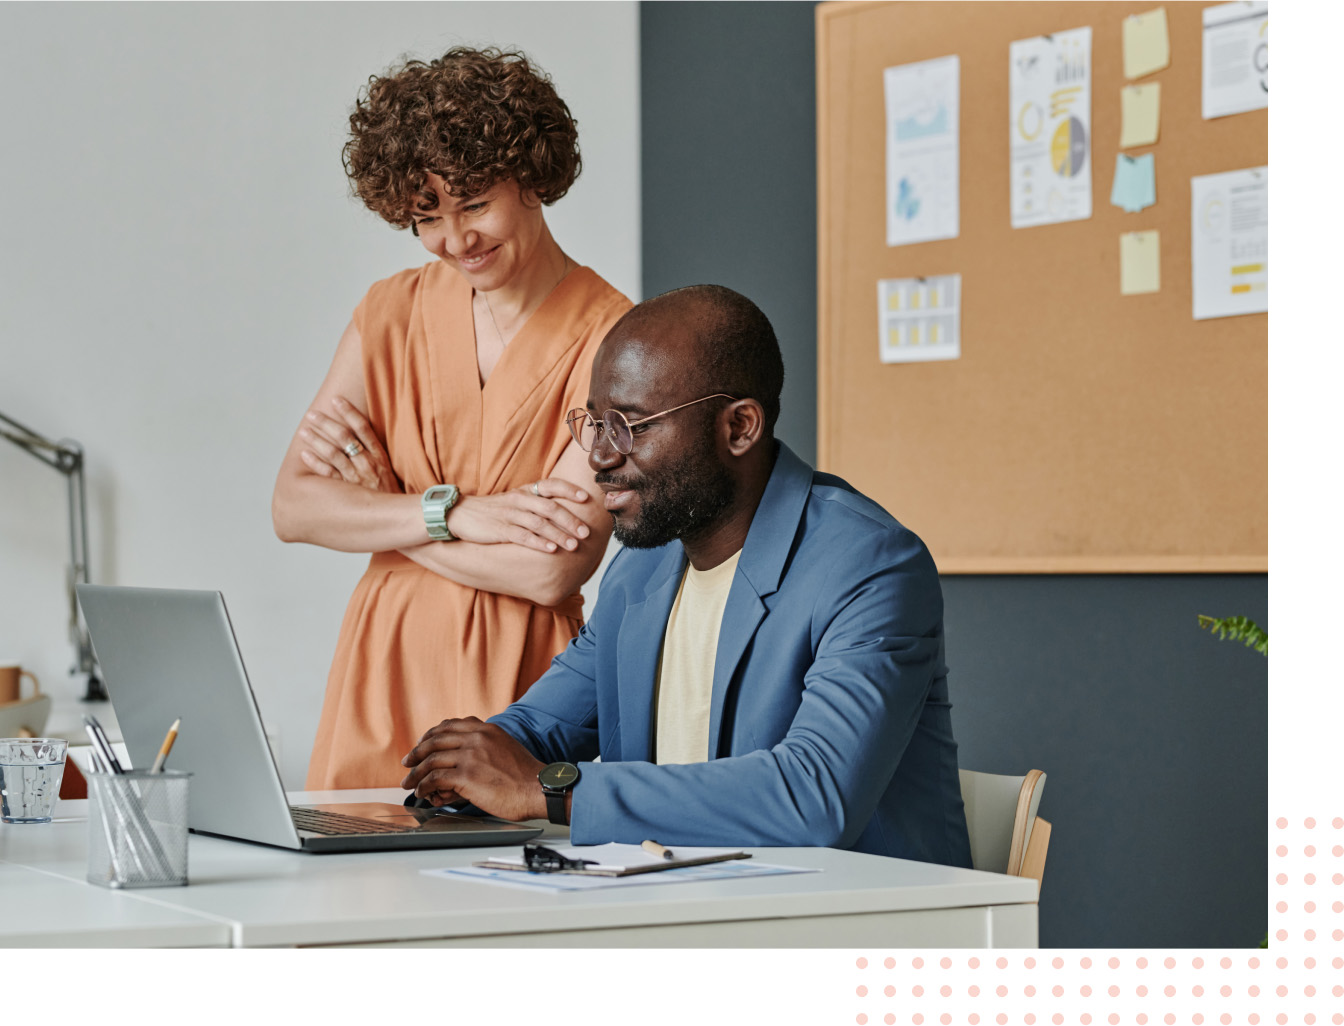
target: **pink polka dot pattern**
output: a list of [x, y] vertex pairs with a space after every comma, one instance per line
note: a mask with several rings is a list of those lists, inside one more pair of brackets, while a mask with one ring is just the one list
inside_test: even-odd
[[848, 960], [864, 978], [852, 980], [849, 1015], [889, 1026], [1274, 1026], [1344, 1026], [1344, 862], [1344, 816], [1309, 816], [1302, 812], [1274, 820], [1269, 847], [1267, 923], [1270, 951], [1253, 951], [1254, 936], [1230, 938], [1247, 944], [1247, 949], [1212, 950], [1017, 951], [971, 952], [964, 950], [854, 952]]

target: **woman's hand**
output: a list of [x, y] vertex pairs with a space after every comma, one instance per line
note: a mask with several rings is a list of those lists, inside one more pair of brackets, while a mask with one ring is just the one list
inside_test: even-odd
[[575, 502], [589, 502], [588, 493], [567, 481], [548, 477], [532, 484], [494, 495], [464, 495], [448, 514], [447, 525], [454, 537], [473, 542], [486, 544], [510, 542], [543, 552], [556, 552], [560, 548], [570, 551], [576, 550], [580, 539], [589, 537], [590, 529], [581, 519], [554, 499], [560, 498]]
[[308, 447], [300, 452], [300, 457], [309, 470], [321, 476], [341, 479], [374, 491], [400, 494], [403, 490], [391, 468], [388, 456], [375, 431], [360, 410], [338, 395], [331, 400], [333, 415], [328, 415], [314, 408], [307, 413], [305, 426], [300, 430], [300, 435]]

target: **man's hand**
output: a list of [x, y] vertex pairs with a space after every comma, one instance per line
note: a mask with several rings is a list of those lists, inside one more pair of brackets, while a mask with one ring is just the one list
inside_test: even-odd
[[443, 721], [425, 733], [418, 744], [401, 762], [411, 770], [400, 785], [437, 806], [465, 799], [490, 814], [511, 820], [546, 818], [545, 798], [536, 776], [545, 765], [536, 759], [519, 743], [498, 726], [469, 717]]

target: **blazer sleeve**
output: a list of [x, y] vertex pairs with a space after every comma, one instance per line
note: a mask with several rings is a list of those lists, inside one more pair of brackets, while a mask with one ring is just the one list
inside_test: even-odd
[[[601, 762], [584, 766], [572, 806], [571, 837], [574, 843], [637, 842], [652, 837], [666, 844], [851, 847], [871, 819], [920, 720], [933, 681], [943, 674], [942, 603], [936, 568], [921, 541], [900, 528], [838, 550], [823, 583], [813, 589], [812, 622], [799, 622], [798, 631], [813, 631], [815, 657], [806, 667], [782, 667], [766, 656], [751, 658], [737, 687], [778, 689], [781, 701], [798, 701], [797, 710], [783, 739], [770, 748], [691, 765], [658, 765], [640, 762]], [[800, 675], [804, 686], [800, 701], [793, 685]]]
[[551, 665], [523, 696], [488, 721], [500, 726], [521, 743], [537, 758], [545, 762], [563, 761], [580, 762], [597, 758], [599, 753], [597, 682], [599, 651], [598, 640], [608, 622], [615, 620], [608, 629], [614, 636], [619, 624], [619, 613], [611, 595], [618, 589], [606, 587], [624, 557], [623, 549], [610, 562], [599, 589], [599, 598], [591, 618], [584, 624], [579, 633], [552, 661]]

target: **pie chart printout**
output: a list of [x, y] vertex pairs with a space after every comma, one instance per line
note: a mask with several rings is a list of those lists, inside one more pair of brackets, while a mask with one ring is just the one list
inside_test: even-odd
[[1009, 81], [1010, 215], [1012, 228], [1024, 228], [1085, 219], [1092, 217], [1091, 120], [1091, 31], [1090, 27], [1012, 41], [1009, 48]]
[[1051, 147], [1051, 163], [1055, 172], [1064, 177], [1075, 177], [1081, 173], [1086, 162], [1088, 148], [1086, 130], [1081, 122], [1075, 117], [1069, 117], [1060, 123], [1053, 137]]

